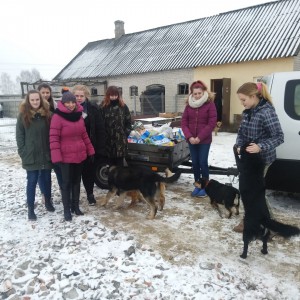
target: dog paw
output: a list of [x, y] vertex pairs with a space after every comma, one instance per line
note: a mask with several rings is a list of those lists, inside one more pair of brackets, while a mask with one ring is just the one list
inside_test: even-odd
[[240, 255], [240, 258], [246, 259], [247, 258], [247, 254], [244, 254], [244, 253]]
[[100, 206], [106, 206], [107, 202], [103, 201], [101, 203], [100, 201]]
[[263, 249], [262, 248], [261, 253], [265, 255], [268, 254], [268, 251]]

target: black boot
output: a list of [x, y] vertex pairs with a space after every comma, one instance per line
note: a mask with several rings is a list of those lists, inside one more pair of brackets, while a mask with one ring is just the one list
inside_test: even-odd
[[54, 212], [55, 211], [55, 207], [54, 209], [51, 199], [45, 199], [45, 206], [46, 210], [50, 212]]
[[34, 211], [34, 205], [30, 205], [30, 207], [28, 204], [28, 220], [35, 221], [37, 220], [37, 217]]
[[72, 201], [71, 208], [72, 212], [73, 212], [77, 215], [84, 215], [84, 213], [80, 210], [79, 206], [80, 188], [80, 181], [78, 184], [74, 184], [72, 187]]
[[64, 208], [64, 217], [65, 221], [71, 221], [72, 219], [72, 217], [70, 209], [70, 191], [68, 190], [62, 190], [62, 200]]
[[89, 194], [88, 196], [87, 194], [87, 199], [90, 206], [95, 206], [96, 202], [95, 198], [93, 194]]

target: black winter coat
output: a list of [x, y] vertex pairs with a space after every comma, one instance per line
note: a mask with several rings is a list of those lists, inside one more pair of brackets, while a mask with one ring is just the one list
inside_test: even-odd
[[99, 108], [99, 107], [93, 104], [88, 100], [86, 100], [86, 107], [87, 115], [83, 114], [85, 126], [89, 137], [95, 150], [95, 154], [99, 156], [105, 156], [105, 149], [106, 137], [105, 133], [104, 120]]

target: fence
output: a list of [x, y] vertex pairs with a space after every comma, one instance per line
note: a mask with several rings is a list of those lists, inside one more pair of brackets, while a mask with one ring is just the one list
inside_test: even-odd
[[0, 118], [0, 151], [2, 151], [8, 149], [12, 149], [16, 148], [16, 139], [15, 134], [16, 122], [16, 118], [7, 118], [3, 117], [5, 118]]

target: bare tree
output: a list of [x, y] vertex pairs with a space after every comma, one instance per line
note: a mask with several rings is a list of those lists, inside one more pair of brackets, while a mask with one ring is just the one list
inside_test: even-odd
[[[21, 88], [20, 84], [21, 82], [34, 83], [42, 79], [40, 73], [37, 69], [33, 68], [31, 71], [27, 70], [23, 70], [20, 72], [20, 76], [17, 76], [16, 81], [19, 88], [19, 92], [21, 92]], [[29, 87], [32, 88], [34, 87], [30, 85]]]
[[8, 73], [3, 72], [2, 74], [1, 72], [0, 83], [0, 88], [3, 94], [12, 94], [16, 93], [17, 90], [16, 85], [11, 79]]

